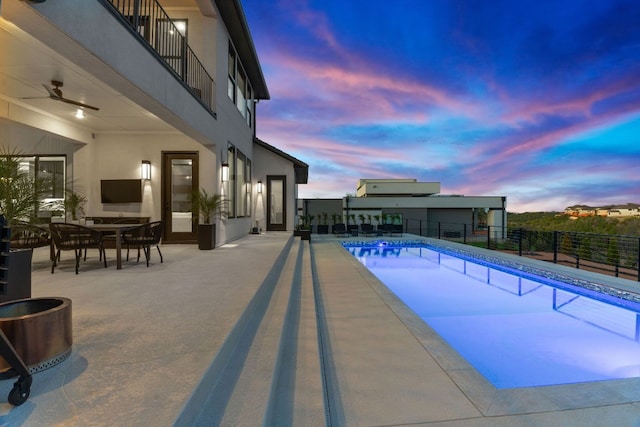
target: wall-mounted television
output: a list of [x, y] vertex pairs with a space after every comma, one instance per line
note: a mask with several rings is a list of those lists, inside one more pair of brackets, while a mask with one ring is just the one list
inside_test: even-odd
[[142, 180], [138, 179], [114, 179], [112, 180], [101, 180], [101, 203], [142, 203]]

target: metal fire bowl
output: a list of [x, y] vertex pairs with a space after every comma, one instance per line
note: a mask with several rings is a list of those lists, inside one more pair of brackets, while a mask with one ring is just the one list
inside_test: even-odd
[[[67, 358], [71, 352], [72, 340], [72, 304], [70, 299], [61, 297], [48, 297], [46, 298], [33, 298], [18, 300], [0, 304], [0, 328], [6, 336], [31, 373], [37, 372], [54, 366]], [[0, 356], [0, 378], [15, 376], [11, 366]]]

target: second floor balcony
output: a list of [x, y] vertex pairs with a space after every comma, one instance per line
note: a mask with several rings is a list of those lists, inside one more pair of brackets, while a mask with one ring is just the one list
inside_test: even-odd
[[100, 0], [139, 40], [152, 51], [182, 83], [202, 105], [215, 115], [215, 82], [187, 42], [187, 20], [173, 19], [167, 14], [158, 1], [154, 0]]

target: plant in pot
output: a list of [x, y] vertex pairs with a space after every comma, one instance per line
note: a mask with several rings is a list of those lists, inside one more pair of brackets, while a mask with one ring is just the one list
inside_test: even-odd
[[319, 218], [320, 224], [318, 224], [317, 229], [317, 233], [320, 234], [328, 234], [329, 227], [327, 223], [328, 218], [328, 214], [326, 212], [322, 212], [319, 216]]
[[340, 221], [342, 221], [342, 219], [341, 215], [335, 213], [331, 215], [334, 228], [333, 227], [332, 232], [335, 232], [337, 223], [338, 224], [344, 224]]
[[45, 180], [33, 178], [27, 169], [22, 167], [20, 152], [2, 147], [0, 151], [0, 214], [4, 217], [5, 227], [9, 228], [12, 236], [11, 243], [12, 247], [9, 256], [9, 268], [6, 279], [4, 293], [0, 298], [0, 302], [31, 297], [31, 263], [33, 248], [34, 239], [20, 239], [24, 235], [39, 235], [48, 245], [48, 236], [46, 231], [33, 225], [37, 216], [37, 211], [46, 186]]
[[71, 214], [71, 218], [72, 222], [77, 222], [80, 215], [84, 215], [84, 206], [87, 201], [86, 197], [79, 193], [75, 192], [71, 190], [67, 190], [64, 201], [64, 207], [66, 212]]
[[198, 222], [198, 245], [200, 250], [210, 250], [215, 248], [216, 236], [216, 227], [215, 220], [219, 220], [225, 222], [228, 216], [228, 201], [222, 194], [208, 194], [204, 188], [198, 191], [194, 191], [192, 195], [193, 211], [198, 212], [199, 218], [202, 222]]
[[299, 233], [302, 240], [310, 240], [310, 236], [312, 231], [312, 222], [315, 217], [314, 215], [307, 214], [302, 216], [301, 215], [302, 222], [301, 226], [299, 230]]

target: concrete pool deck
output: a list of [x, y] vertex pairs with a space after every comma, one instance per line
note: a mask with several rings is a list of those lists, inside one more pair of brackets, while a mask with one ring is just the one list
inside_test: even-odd
[[[154, 250], [150, 268], [143, 263], [125, 262], [123, 270], [115, 271], [113, 251], [106, 251], [110, 261], [107, 271], [97, 262], [97, 252], [81, 265], [80, 274], [74, 275], [70, 254], [63, 254], [63, 265], [51, 276], [46, 250], [35, 250], [32, 296], [63, 296], [73, 300], [74, 347], [70, 357], [55, 367], [35, 374], [29, 400], [15, 409], [5, 402], [13, 380], [0, 381], [0, 425], [49, 426], [109, 426], [316, 425], [353, 426], [640, 426], [640, 378], [565, 385], [499, 390], [492, 386], [390, 292], [340, 245], [340, 241], [356, 239], [313, 235], [311, 245], [282, 232], [249, 236], [211, 251], [200, 251], [193, 245], [162, 245], [163, 265]], [[516, 257], [517, 261], [639, 292], [640, 286], [634, 282]]]

